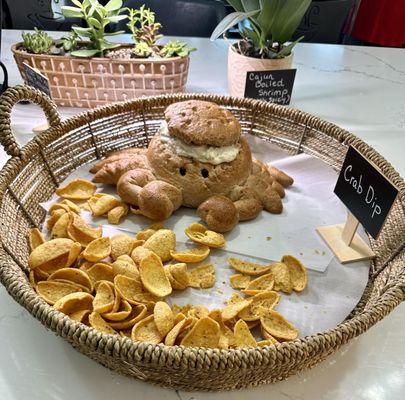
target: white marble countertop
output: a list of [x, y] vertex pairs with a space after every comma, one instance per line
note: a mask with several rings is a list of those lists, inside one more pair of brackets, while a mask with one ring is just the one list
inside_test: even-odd
[[[163, 389], [132, 379], [117, 375], [75, 351], [69, 345], [49, 331], [9, 297], [4, 288], [0, 286], [0, 400], [17, 400], [25, 398], [32, 400], [65, 400], [73, 398], [105, 400], [139, 397], [143, 398], [175, 400], [265, 398], [300, 400], [330, 399], [389, 400], [403, 399], [405, 391], [405, 305], [402, 304], [380, 323], [333, 355], [317, 367], [290, 378], [286, 381], [239, 392], [211, 393], [187, 393]], [[291, 106], [308, 112], [335, 123], [359, 136], [379, 151], [404, 176], [405, 162], [403, 155], [405, 148], [405, 49], [306, 44], [296, 46], [293, 65], [298, 68]], [[187, 91], [200, 92], [227, 93], [226, 76], [226, 63], [227, 43], [220, 40], [212, 44], [206, 39], [189, 38], [184, 39], [199, 50], [192, 55]], [[31, 128], [45, 121], [37, 106], [19, 104], [14, 108], [12, 118], [13, 128], [20, 143], [26, 143], [32, 136]], [[11, 85], [22, 83], [10, 51], [10, 44], [20, 40], [20, 31], [5, 31], [3, 33], [1, 58], [8, 68]], [[64, 118], [81, 111], [76, 109], [59, 109]], [[0, 167], [8, 158], [0, 149]]]

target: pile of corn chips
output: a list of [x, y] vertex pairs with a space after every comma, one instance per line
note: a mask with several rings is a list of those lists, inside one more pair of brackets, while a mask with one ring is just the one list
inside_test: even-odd
[[231, 276], [230, 279], [231, 286], [235, 289], [240, 289], [245, 295], [255, 295], [261, 292], [274, 290], [283, 292], [289, 294], [293, 291], [300, 292], [304, 290], [308, 281], [306, 269], [298, 259], [290, 255], [286, 255], [282, 257], [281, 262], [277, 262], [269, 265], [261, 265], [237, 259], [232, 257], [228, 259], [229, 265], [239, 273]]
[[[177, 345], [223, 349], [272, 345], [280, 341], [293, 340], [298, 337], [298, 330], [273, 309], [281, 299], [277, 291], [289, 292], [303, 290], [307, 283], [306, 269], [293, 256], [284, 256], [280, 263], [264, 266], [230, 258], [229, 263], [239, 273], [231, 277], [231, 287], [241, 290], [248, 297], [242, 298], [235, 292], [222, 309], [210, 310], [203, 306], [171, 306], [164, 300], [175, 290], [184, 290], [189, 287], [204, 289], [215, 285], [215, 268], [211, 263], [192, 267], [188, 264], [203, 262], [213, 249], [225, 246], [224, 235], [209, 230], [203, 225], [194, 223], [185, 230], [186, 235], [196, 243], [195, 247], [184, 250], [176, 250], [176, 235], [158, 222], [139, 232], [133, 237], [124, 233], [110, 237], [103, 237], [102, 227], [92, 228], [80, 215], [81, 207], [90, 210], [94, 216], [107, 215], [109, 222], [118, 223], [128, 212], [128, 206], [112, 196], [96, 192], [95, 185], [80, 178], [57, 190], [57, 194], [64, 199], [51, 206], [46, 224], [51, 236], [47, 241], [38, 229], [31, 229], [28, 240], [31, 250], [28, 262], [30, 269], [30, 282], [40, 296], [57, 310], [78, 321], [105, 333], [116, 334], [155, 344]], [[259, 326], [263, 340], [257, 341], [250, 330]]]

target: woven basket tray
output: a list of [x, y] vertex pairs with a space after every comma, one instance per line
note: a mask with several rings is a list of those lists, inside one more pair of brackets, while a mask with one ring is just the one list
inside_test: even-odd
[[[62, 122], [52, 101], [40, 92], [26, 86], [18, 86], [8, 90], [0, 100], [0, 141], [11, 158], [0, 173], [0, 236], [2, 246], [0, 250], [0, 279], [12, 297], [44, 325], [71, 343], [74, 348], [109, 368], [118, 372], [167, 387], [188, 390], [223, 390], [246, 387], [277, 381], [314, 366], [355, 337], [363, 333], [390, 312], [404, 299], [405, 287], [404, 249], [405, 227], [405, 182], [385, 159], [360, 139], [334, 125], [302, 112], [290, 108], [253, 100], [210, 95], [173, 95], [143, 99], [110, 105], [81, 114]], [[371, 264], [368, 284], [360, 302], [346, 319], [333, 329], [290, 342], [281, 343], [270, 347], [229, 350], [170, 347], [133, 341], [129, 339], [102, 333], [72, 320], [54, 309], [39, 298], [28, 282], [27, 273], [28, 244], [26, 238], [28, 229], [34, 226], [42, 226], [46, 215], [39, 203], [50, 199], [59, 183], [78, 167], [102, 157], [110, 151], [132, 146], [145, 147], [160, 125], [165, 107], [174, 102], [193, 98], [213, 101], [231, 110], [240, 120], [244, 133], [257, 136], [280, 146], [292, 154], [303, 152], [320, 158], [337, 170], [341, 165], [348, 145], [352, 145], [379, 167], [384, 175], [399, 188], [399, 196], [377, 241], [371, 240], [371, 245], [377, 257]], [[10, 130], [10, 110], [19, 100], [30, 100], [43, 108], [51, 127], [20, 149]]]

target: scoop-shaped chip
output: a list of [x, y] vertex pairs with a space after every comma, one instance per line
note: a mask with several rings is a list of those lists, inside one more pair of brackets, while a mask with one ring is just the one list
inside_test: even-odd
[[93, 215], [96, 216], [101, 216], [108, 213], [111, 210], [123, 204], [120, 200], [111, 195], [107, 194], [104, 195], [100, 197], [92, 197], [88, 202], [90, 208]]
[[141, 281], [138, 279], [134, 279], [124, 275], [116, 275], [114, 278], [114, 283], [115, 287], [121, 298], [125, 299], [127, 301], [131, 304], [139, 304], [139, 295], [143, 293], [143, 289]]
[[276, 343], [279, 343], [277, 339], [276, 339], [268, 332], [267, 332], [263, 326], [263, 325], [260, 324], [260, 326], [261, 336], [262, 336], [264, 340], [268, 340], [272, 341]]
[[115, 329], [124, 330], [132, 328], [136, 323], [143, 319], [147, 316], [147, 308], [145, 304], [140, 304], [132, 306], [131, 313], [123, 320], [117, 321], [113, 321], [109, 322], [110, 326]]
[[56, 222], [53, 227], [51, 231], [51, 237], [54, 238], [68, 238], [67, 229], [68, 226], [70, 221], [70, 212], [66, 213], [64, 213]]
[[167, 266], [167, 268], [170, 272], [171, 277], [172, 276], [173, 280], [177, 286], [177, 287], [181, 286], [180, 289], [181, 290], [186, 288], [190, 285], [190, 281], [189, 276], [187, 269], [187, 265], [184, 263], [175, 263], [177, 264], [172, 264]]
[[254, 321], [259, 320], [262, 314], [268, 309], [272, 309], [279, 302], [280, 296], [277, 292], [273, 291], [265, 291], [250, 298], [252, 301], [250, 305], [238, 313], [238, 317], [246, 321]]
[[122, 218], [123, 218], [127, 215], [129, 211], [129, 207], [127, 204], [123, 203], [109, 210], [107, 216], [109, 225], [110, 224], [119, 224]]
[[69, 209], [71, 211], [77, 214], [80, 214], [81, 211], [79, 206], [74, 203], [71, 201], [67, 199], [64, 199], [60, 204], [66, 205]]
[[244, 300], [243, 298], [243, 300], [228, 304], [222, 311], [222, 319], [225, 321], [229, 320], [237, 316], [239, 312], [248, 307], [252, 302], [252, 300]]
[[101, 314], [103, 318], [109, 321], [122, 321], [129, 317], [130, 313], [131, 315], [132, 308], [131, 304], [125, 300], [120, 298], [116, 294], [116, 300], [118, 297], [119, 301], [119, 305], [117, 310], [114, 310], [114, 306], [112, 311]]
[[172, 293], [172, 288], [169, 280], [166, 275], [161, 261], [159, 257], [155, 254], [150, 254], [141, 260], [139, 267], [140, 277], [143, 285], [147, 291], [158, 297], [163, 297], [167, 296]]
[[86, 264], [84, 264], [79, 268], [85, 271], [88, 275], [93, 284], [93, 286], [96, 282], [100, 281], [105, 280], [112, 282], [114, 281], [114, 277], [113, 270], [112, 266], [109, 265], [104, 263], [96, 263], [96, 264], [85, 267]]
[[81, 292], [81, 288], [73, 283], [62, 282], [44, 281], [39, 281], [36, 286], [36, 290], [39, 296], [43, 298], [47, 303], [52, 305], [65, 296], [72, 293]]
[[249, 295], [253, 295], [257, 294], [262, 291], [270, 291], [273, 289], [274, 285], [274, 276], [272, 273], [270, 273], [263, 275], [249, 282], [245, 289], [241, 291], [246, 294]]
[[257, 343], [255, 339], [251, 333], [249, 328], [245, 321], [241, 320], [238, 320], [234, 327], [235, 346], [238, 348], [247, 347], [256, 347]]
[[89, 243], [98, 238], [101, 238], [102, 234], [102, 227], [94, 228], [90, 227], [85, 220], [78, 215], [74, 213], [70, 215], [70, 221], [67, 230], [68, 237], [80, 243], [85, 248]]
[[186, 228], [185, 232], [188, 237], [193, 241], [200, 244], [210, 247], [217, 248], [221, 247], [225, 245], [225, 239], [223, 235], [219, 233], [209, 230], [204, 226], [198, 223], [194, 223]]
[[111, 334], [117, 334], [117, 332], [102, 318], [100, 314], [94, 311], [88, 316], [90, 326], [104, 333]]
[[195, 306], [188, 311], [187, 315], [190, 317], [194, 317], [198, 319], [209, 316], [209, 311], [205, 306], [199, 305], [197, 306]]
[[69, 314], [69, 317], [73, 320], [86, 324], [88, 324], [88, 319], [91, 312], [89, 311], [91, 310], [78, 310], [80, 311], [72, 312], [73, 313]]
[[255, 276], [263, 274], [270, 271], [270, 266], [260, 265], [258, 264], [245, 261], [233, 257], [229, 257], [228, 261], [232, 268], [241, 273], [242, 274], [246, 275]]
[[137, 267], [131, 257], [130, 257], [126, 255], [122, 255], [121, 257], [120, 255], [112, 265], [113, 271], [114, 276], [119, 275], [124, 275], [134, 279], [140, 279], [139, 272]]
[[53, 227], [60, 217], [67, 212], [65, 209], [57, 209], [52, 212], [46, 223], [46, 226], [49, 231], [51, 231]]
[[45, 239], [41, 232], [38, 228], [31, 228], [29, 232], [28, 239], [31, 252], [32, 251], [37, 247], [42, 244], [45, 243]]
[[131, 257], [138, 267], [142, 259], [151, 254], [155, 254], [154, 253], [153, 251], [146, 248], [142, 245], [143, 246], [138, 246], [134, 248], [131, 254]]
[[111, 243], [109, 237], [102, 237], [97, 239], [96, 239], [89, 243], [86, 247], [82, 254], [85, 259], [92, 262], [97, 262], [102, 260], [108, 257], [111, 253]]
[[[183, 290], [187, 288], [188, 286], [189, 285], [185, 285], [179, 282], [175, 279], [174, 278], [171, 272], [170, 265], [169, 265], [165, 267], [164, 266], [164, 270], [166, 275], [169, 280], [170, 284], [174, 290]], [[187, 271], [187, 267], [186, 264], [184, 264], [186, 268]], [[187, 277], [188, 280], [188, 275], [186, 271]]]
[[286, 264], [281, 262], [277, 262], [279, 263], [274, 263], [270, 265], [270, 270], [274, 277], [274, 290], [283, 292], [289, 294], [292, 292], [293, 288], [291, 277], [289, 269]]
[[[31, 253], [28, 260], [28, 264], [31, 269], [35, 269], [40, 267], [47, 263], [51, 262], [61, 256], [66, 255], [66, 263], [71, 250], [75, 243], [73, 240], [65, 238], [58, 238], [45, 242], [34, 249]], [[63, 265], [60, 267], [64, 267], [67, 265]]]
[[297, 338], [299, 333], [298, 329], [289, 322], [280, 314], [274, 310], [268, 309], [260, 318], [261, 324], [265, 330], [272, 336], [278, 339], [287, 340], [293, 340]]
[[150, 316], [145, 318], [135, 324], [132, 330], [131, 335], [132, 340], [137, 341], [141, 341], [156, 344], [160, 343], [162, 341], [163, 337], [159, 332], [155, 323], [153, 314]]
[[54, 308], [59, 311], [65, 314], [70, 314], [82, 310], [92, 310], [92, 303], [94, 298], [91, 294], [82, 292], [78, 292], [76, 293], [72, 293], [65, 296], [60, 299], [54, 304]]
[[201, 262], [209, 256], [210, 252], [210, 248], [208, 246], [200, 245], [199, 246], [189, 249], [179, 251], [173, 250], [170, 252], [171, 256], [177, 261], [187, 263], [192, 263]]
[[143, 245], [144, 248], [151, 250], [160, 257], [163, 262], [169, 261], [172, 257], [170, 252], [175, 249], [176, 243], [176, 237], [174, 232], [170, 230], [166, 229], [161, 229], [156, 231], [151, 237], [147, 239]]
[[177, 304], [173, 304], [172, 306], [172, 310], [175, 316], [175, 317], [180, 314], [187, 315], [188, 311], [192, 309], [194, 307], [190, 304], [188, 304], [181, 306]]
[[230, 277], [230, 283], [232, 288], [237, 289], [245, 289], [246, 287], [249, 283], [251, 279], [250, 275], [236, 274], [231, 276]]
[[132, 279], [122, 275], [117, 275], [114, 279], [115, 286], [120, 296], [126, 300], [131, 304], [138, 304], [142, 303], [145, 304], [148, 310], [153, 310], [154, 304], [160, 299], [149, 292], [143, 292], [143, 286], [140, 280]]
[[[187, 321], [191, 321], [191, 318], [185, 318], [183, 314], [179, 314], [179, 315], [183, 315], [183, 318], [178, 318], [176, 317], [175, 321], [175, 325], [166, 336], [165, 341], [165, 345], [172, 346], [174, 345], [178, 336], [184, 327], [190, 322]], [[176, 322], [177, 319], [177, 324]]]
[[118, 234], [111, 237], [111, 256], [113, 260], [116, 260], [119, 256], [126, 255], [130, 256], [134, 246], [135, 240], [128, 235], [126, 234]]
[[234, 292], [231, 296], [225, 303], [228, 305], [230, 305], [235, 304], [244, 300], [238, 293]]
[[43, 264], [39, 267], [34, 270], [40, 274], [38, 275], [40, 275], [47, 278], [54, 272], [62, 268], [65, 268], [66, 266], [69, 255], [69, 253], [66, 253], [50, 261]]
[[174, 316], [172, 311], [170, 307], [166, 302], [159, 301], [155, 304], [154, 311], [154, 320], [157, 328], [162, 338], [166, 336], [169, 331], [174, 327]]
[[47, 279], [47, 276], [40, 276], [42, 275], [38, 272], [41, 271], [38, 269], [36, 270], [30, 270], [29, 273], [29, 281], [31, 285], [35, 290], [36, 287], [38, 282], [42, 281]]
[[294, 257], [290, 255], [286, 255], [282, 257], [281, 262], [287, 265], [290, 275], [292, 286], [295, 291], [300, 292], [304, 290], [307, 285], [308, 279], [306, 268], [304, 266], [299, 260]]
[[[48, 212], [51, 216], [55, 214], [58, 210], [58, 213], [56, 214], [60, 214], [59, 216], [63, 215], [64, 213], [68, 213], [71, 211], [68, 205], [62, 203], [62, 202], [59, 202], [52, 204], [49, 209]], [[63, 211], [62, 213], [59, 213], [60, 210], [64, 210]]]
[[228, 326], [226, 326], [222, 318], [222, 314], [221, 310], [217, 309], [210, 311], [210, 312], [208, 316], [219, 324], [221, 332], [221, 335], [219, 343], [219, 347], [225, 349], [235, 346], [235, 340], [233, 332]]
[[[113, 291], [114, 295], [114, 303], [112, 308], [110, 312], [113, 313], [114, 313], [118, 311], [121, 304], [121, 298], [113, 283], [109, 281], [103, 281], [107, 283], [108, 283]], [[98, 288], [99, 283], [97, 282], [96, 284]]]
[[100, 314], [110, 312], [113, 308], [115, 300], [114, 290], [113, 290], [108, 281], [100, 281], [97, 286], [96, 293], [93, 302], [93, 310]]
[[80, 254], [82, 248], [80, 243], [76, 242], [75, 241], [71, 247], [66, 264], [66, 267], [69, 267], [73, 265], [77, 260]]
[[217, 348], [219, 345], [219, 340], [221, 335], [219, 323], [208, 317], [204, 317], [199, 319], [192, 328], [185, 336], [181, 341], [181, 345], [188, 347], [194, 347]]
[[73, 283], [81, 285], [87, 288], [90, 293], [93, 291], [93, 285], [90, 279], [88, 274], [84, 271], [76, 268], [63, 268], [56, 271], [49, 276], [48, 281], [55, 280], [64, 280], [69, 281]]
[[[83, 285], [76, 283], [70, 281], [65, 279], [53, 279], [52, 282], [60, 282], [65, 283], [72, 284], [78, 287], [81, 291], [89, 293], [91, 293], [93, 292], [89, 290], [89, 288]], [[57, 272], [56, 270], [55, 272]], [[48, 278], [49, 280], [49, 277]]]
[[274, 341], [270, 339], [266, 339], [264, 340], [258, 341], [257, 344], [258, 347], [263, 347], [277, 344], [279, 342], [275, 340]]
[[215, 285], [215, 270], [213, 264], [205, 264], [199, 266], [188, 272], [189, 280], [189, 286], [196, 288], [209, 288]]
[[147, 229], [142, 230], [136, 233], [136, 239], [140, 240], [144, 240], [145, 241], [149, 239], [156, 231], [156, 230], [151, 228], [147, 228]]
[[96, 189], [96, 185], [86, 180], [82, 179], [75, 179], [64, 186], [57, 189], [56, 192], [57, 195], [63, 198], [73, 200], [84, 200], [88, 199], [95, 193]]

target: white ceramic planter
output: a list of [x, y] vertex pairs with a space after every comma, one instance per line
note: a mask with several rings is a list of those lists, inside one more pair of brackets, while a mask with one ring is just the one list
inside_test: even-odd
[[292, 65], [293, 57], [292, 53], [287, 57], [280, 59], [261, 59], [249, 57], [240, 54], [233, 48], [235, 47], [230, 45], [228, 55], [228, 86], [230, 94], [233, 96], [243, 97], [245, 91], [246, 73], [252, 71], [277, 70], [286, 69], [290, 69]]

